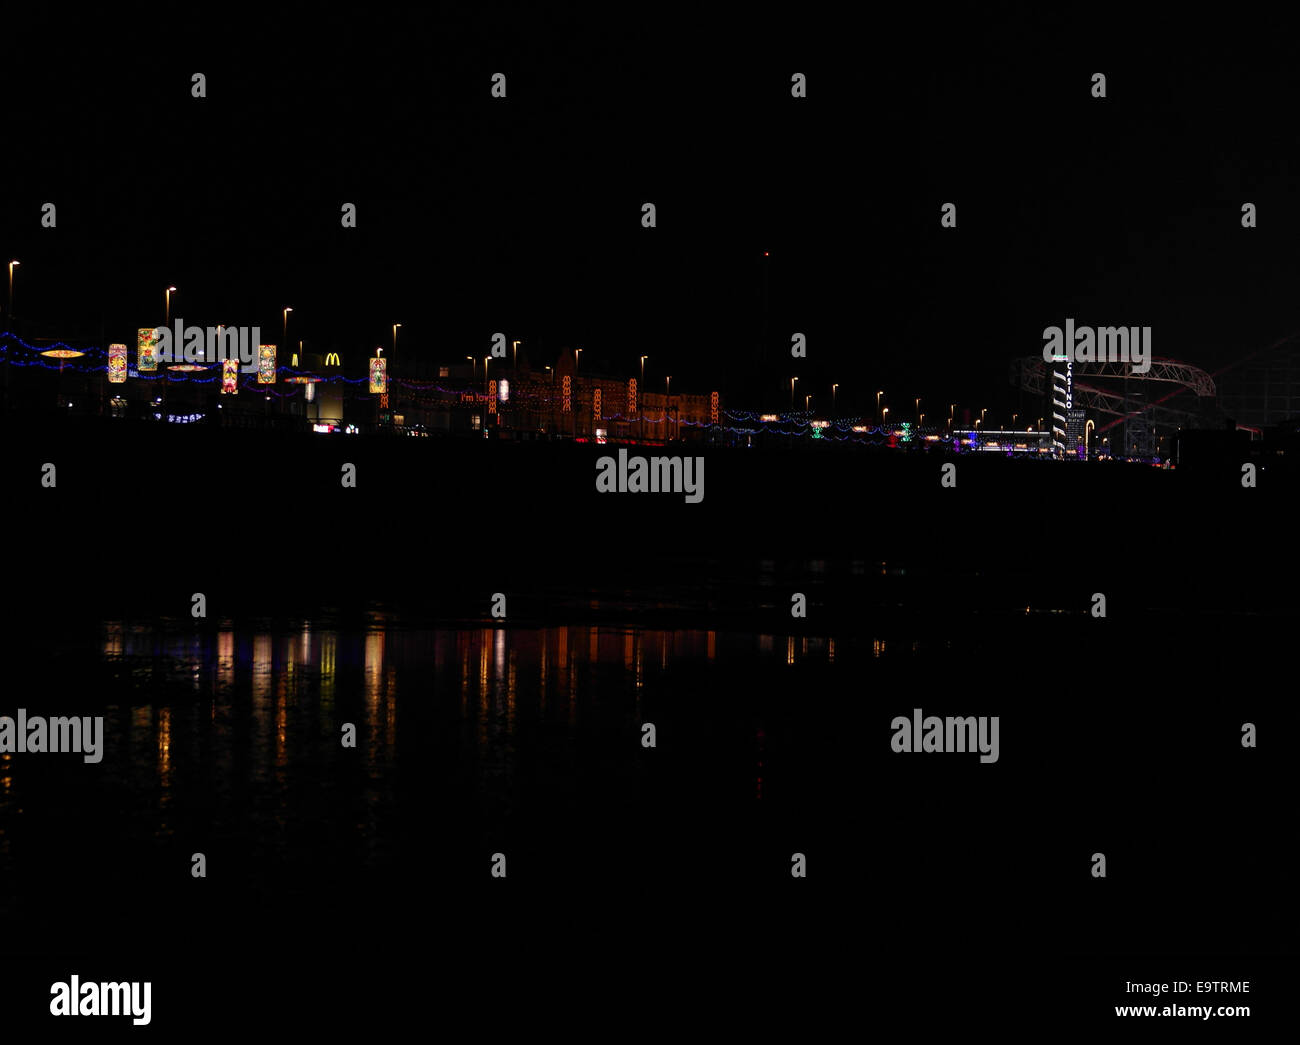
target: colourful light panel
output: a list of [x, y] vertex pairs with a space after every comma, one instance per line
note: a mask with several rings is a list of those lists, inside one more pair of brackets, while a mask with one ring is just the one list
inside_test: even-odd
[[137, 370], [143, 372], [155, 372], [158, 368], [156, 328], [138, 328], [137, 335]]
[[273, 384], [276, 380], [276, 345], [259, 345], [258, 384]]
[[109, 348], [108, 361], [108, 379], [110, 383], [124, 383], [127, 379], [127, 346], [123, 344], [111, 344]]

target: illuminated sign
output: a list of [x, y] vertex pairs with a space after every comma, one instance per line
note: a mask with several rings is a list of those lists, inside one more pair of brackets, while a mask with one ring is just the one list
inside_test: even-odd
[[137, 335], [137, 367], [140, 372], [155, 372], [158, 366], [156, 328], [138, 328]]
[[326, 355], [325, 362], [325, 366], [342, 366], [338, 352], [331, 352]]
[[504, 403], [509, 401], [510, 388], [509, 381], [505, 379], [502, 379], [499, 384], [499, 396], [500, 402]]
[[127, 379], [127, 346], [123, 344], [111, 344], [109, 348], [108, 361], [108, 379], [110, 383], [124, 383]]
[[496, 414], [497, 399], [496, 401], [497, 391], [497, 380], [490, 380], [488, 384], [488, 414]]
[[593, 418], [599, 420], [602, 415], [602, 394], [601, 390], [598, 386], [593, 393]]
[[276, 382], [276, 345], [259, 345], [258, 384], [271, 384]]
[[380, 356], [370, 359], [369, 366], [369, 392], [374, 393], [383, 393], [387, 392], [386, 367], [386, 360]]
[[562, 379], [562, 406], [563, 412], [571, 412], [571, 379], [569, 375], [564, 375]]
[[630, 415], [635, 413], [637, 409], [637, 380], [634, 378], [629, 380], [627, 394], [627, 410]]
[[227, 359], [222, 362], [222, 383], [221, 390], [222, 394], [237, 394], [238, 388], [239, 359]]
[[717, 391], [713, 391], [710, 396], [710, 402], [711, 422], [715, 424], [719, 422], [719, 395]]

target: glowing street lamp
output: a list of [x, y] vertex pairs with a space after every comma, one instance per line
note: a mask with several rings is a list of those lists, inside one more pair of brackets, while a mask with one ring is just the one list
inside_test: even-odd
[[393, 332], [393, 344], [392, 355], [395, 357], [397, 341], [397, 331], [402, 324], [397, 323], [392, 326]]
[[791, 378], [791, 402], [790, 400], [791, 410], [793, 410], [795, 401], [794, 397], [795, 393], [795, 384], [797, 381], [797, 376]]
[[834, 416], [836, 412], [837, 395], [838, 383], [832, 383], [832, 415]]
[[165, 290], [165, 322], [164, 326], [170, 326], [170, 295], [178, 289], [174, 286], [168, 286]]
[[8, 267], [8, 305], [11, 319], [13, 315], [14, 289], [14, 268], [20, 265], [19, 260], [10, 260]]
[[513, 354], [513, 368], [517, 371], [517, 347], [520, 342], [519, 340], [514, 340], [512, 344]]

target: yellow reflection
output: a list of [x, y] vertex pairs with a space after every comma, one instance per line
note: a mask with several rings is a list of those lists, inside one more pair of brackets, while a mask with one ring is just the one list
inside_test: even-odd
[[794, 636], [788, 636], [787, 640], [786, 665], [793, 665], [795, 662], [795, 647]]
[[235, 643], [233, 631], [227, 630], [218, 633], [218, 679], [220, 687], [226, 689], [233, 685], [235, 664]]
[[106, 630], [104, 652], [106, 657], [114, 657], [121, 656], [123, 652], [123, 628], [121, 622], [106, 622]]
[[159, 713], [158, 740], [158, 773], [159, 783], [162, 793], [160, 801], [163, 806], [167, 805], [170, 797], [168, 793], [171, 785], [172, 767], [170, 755], [171, 737], [171, 717], [170, 708], [163, 707]]

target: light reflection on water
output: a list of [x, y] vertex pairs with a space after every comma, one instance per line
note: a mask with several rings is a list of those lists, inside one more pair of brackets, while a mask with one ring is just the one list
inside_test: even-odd
[[[404, 629], [380, 617], [363, 631], [322, 628], [311, 622], [280, 630], [222, 623], [203, 633], [116, 621], [103, 624], [100, 647], [86, 656], [103, 680], [99, 706], [81, 712], [104, 715], [104, 762], [66, 787], [103, 783], [124, 795], [125, 832], [164, 840], [221, 831], [254, 835], [269, 857], [288, 855], [305, 820], [344, 824], [369, 859], [381, 857], [393, 808], [402, 796], [401, 771], [431, 776], [483, 819], [501, 818], [518, 806], [522, 730], [557, 774], [575, 773], [578, 732], [638, 736], [648, 689], [685, 699], [684, 679], [700, 680], [714, 660], [735, 663], [765, 660], [830, 662], [834, 650], [824, 639], [707, 631], [583, 626]], [[21, 811], [25, 793], [23, 756], [0, 755], [0, 864], [12, 857], [3, 815]], [[356, 725], [356, 749], [341, 745], [344, 723]], [[706, 684], [693, 680], [692, 699], [711, 699]]]

